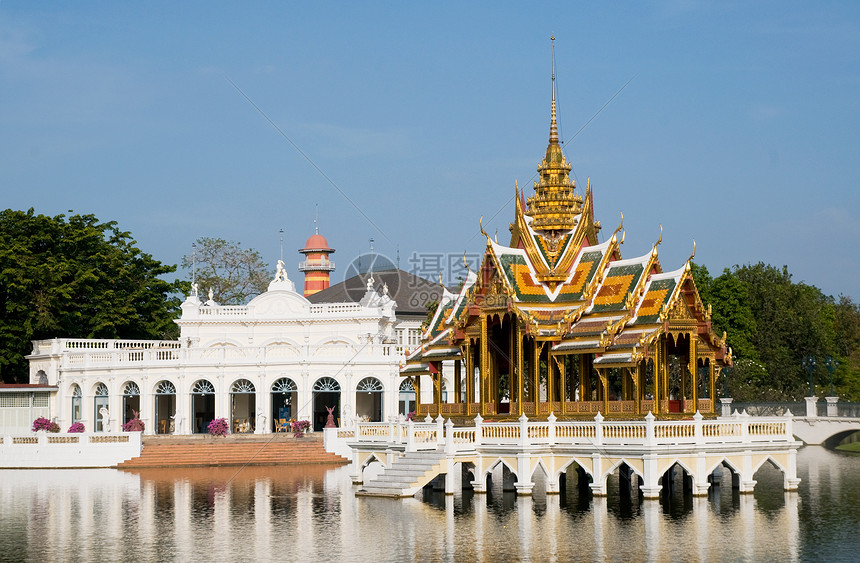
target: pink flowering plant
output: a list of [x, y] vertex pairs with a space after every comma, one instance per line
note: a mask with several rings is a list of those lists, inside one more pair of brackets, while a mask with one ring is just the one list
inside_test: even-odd
[[85, 432], [85, 427], [83, 423], [81, 422], [75, 422], [68, 428], [67, 433], [81, 433]]
[[55, 433], [59, 433], [60, 429], [58, 424], [44, 417], [39, 417], [34, 420], [32, 427], [32, 432], [45, 431]]
[[226, 436], [229, 431], [229, 425], [226, 418], [217, 418], [210, 422], [207, 428], [210, 434], [216, 436]]
[[142, 420], [139, 419], [139, 412], [132, 409], [133, 417], [132, 419], [122, 425], [122, 431], [127, 432], [137, 431], [141, 432], [144, 430], [145, 426]]
[[295, 437], [301, 437], [309, 430], [311, 423], [307, 420], [300, 420], [292, 423], [293, 432]]

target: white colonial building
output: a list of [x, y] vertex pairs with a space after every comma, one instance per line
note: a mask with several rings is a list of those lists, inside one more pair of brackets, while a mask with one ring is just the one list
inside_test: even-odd
[[147, 433], [204, 434], [211, 419], [228, 418], [233, 432], [267, 433], [282, 430], [281, 421], [310, 420], [315, 430], [324, 427], [330, 407], [336, 422], [343, 425], [355, 419], [383, 422], [414, 409], [414, 390], [398, 375], [409, 342], [417, 343], [420, 337], [420, 318], [398, 319], [395, 312], [397, 306], [381, 276], [368, 279], [360, 302], [313, 303], [300, 294], [279, 266], [278, 274], [267, 290], [244, 306], [222, 306], [210, 299], [204, 303], [194, 292], [181, 306], [180, 337], [177, 341], [143, 341], [58, 338], [35, 342], [30, 359], [30, 381], [51, 388], [49, 411], [64, 432], [73, 422], [82, 421], [87, 431], [116, 431], [138, 411]]

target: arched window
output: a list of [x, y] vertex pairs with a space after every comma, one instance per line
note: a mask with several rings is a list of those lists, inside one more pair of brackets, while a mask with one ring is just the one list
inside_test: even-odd
[[134, 382], [130, 382], [125, 385], [123, 394], [126, 396], [140, 396], [140, 391], [138, 385]]
[[76, 384], [72, 388], [72, 404], [71, 402], [72, 410], [72, 422], [79, 422], [82, 418], [82, 392], [80, 387]]
[[273, 383], [271, 390], [274, 393], [286, 393], [293, 392], [297, 390], [297, 386], [293, 380], [289, 378], [280, 378]]
[[214, 387], [209, 381], [205, 380], [197, 380], [192, 387], [191, 393], [201, 395], [211, 395], [215, 393]]
[[400, 385], [399, 390], [402, 392], [414, 392], [414, 386], [411, 380], [412, 379], [406, 378]]
[[249, 380], [245, 379], [240, 379], [233, 383], [231, 389], [231, 393], [255, 393], [255, 387]]
[[340, 391], [340, 384], [334, 379], [330, 377], [323, 377], [316, 381], [313, 387], [313, 391], [318, 392], [335, 392]]
[[380, 380], [374, 377], [366, 377], [359, 382], [356, 388], [357, 391], [364, 392], [380, 392], [384, 391], [383, 385]]
[[99, 383], [96, 388], [94, 401], [93, 404], [94, 409], [93, 413], [94, 427], [94, 431], [99, 432], [104, 431], [106, 425], [109, 421], [109, 412], [108, 408], [109, 402], [109, 391], [107, 387], [104, 383]]
[[175, 386], [169, 381], [164, 380], [157, 384], [155, 390], [155, 394], [160, 395], [169, 395], [176, 394]]

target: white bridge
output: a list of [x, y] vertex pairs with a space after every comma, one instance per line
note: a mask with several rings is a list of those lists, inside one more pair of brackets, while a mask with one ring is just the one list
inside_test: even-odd
[[[752, 417], [744, 413], [707, 421], [698, 413], [689, 421], [659, 421], [650, 413], [642, 420], [607, 420], [600, 413], [591, 421], [559, 421], [552, 414], [546, 421], [530, 421], [523, 415], [518, 422], [486, 422], [476, 416], [474, 426], [458, 427], [440, 417], [422, 422], [356, 423], [353, 429], [326, 429], [327, 450], [347, 453], [351, 456], [353, 482], [364, 484], [357, 494], [404, 497], [413, 495], [433, 480], [449, 494], [453, 494], [459, 482], [470, 485], [476, 493], [487, 492], [487, 476], [495, 475], [515, 483], [517, 494], [531, 494], [537, 480], [543, 483], [547, 493], [559, 493], [569, 470], [575, 470], [580, 482], [587, 482], [594, 495], [607, 495], [607, 477], [617, 472], [632, 484], [637, 483], [645, 498], [659, 498], [663, 486], [672, 483], [674, 472], [681, 471], [693, 495], [706, 496], [712, 481], [718, 480], [724, 466], [731, 471], [733, 484], [743, 493], [752, 492], [756, 482], [753, 476], [763, 464], [770, 463], [783, 473], [785, 491], [796, 490], [800, 480], [796, 477], [796, 452], [802, 444], [794, 439], [794, 417], [789, 413], [776, 417]], [[373, 464], [383, 469], [379, 477], [365, 482], [363, 473]]]
[[[798, 416], [794, 417], [793, 429], [794, 435], [808, 445], [820, 445], [835, 446], [846, 437], [860, 430], [860, 406], [856, 403], [838, 403], [838, 397], [825, 397], [826, 403], [821, 403], [817, 397], [805, 397], [805, 403], [783, 404], [750, 404], [738, 405], [735, 410], [739, 409], [752, 414], [763, 414], [772, 412], [776, 410], [783, 412], [788, 409], [792, 409]], [[731, 405], [731, 399], [722, 399], [724, 415], [728, 414], [728, 410]], [[805, 412], [805, 416], [800, 415]]]

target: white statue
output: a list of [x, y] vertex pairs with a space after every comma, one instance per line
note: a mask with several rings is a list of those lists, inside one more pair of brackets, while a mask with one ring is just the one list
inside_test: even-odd
[[176, 432], [181, 433], [181, 428], [180, 423], [181, 425], [182, 416], [178, 412], [171, 416], [170, 415], [171, 421], [169, 426], [171, 434]]
[[101, 417], [102, 423], [102, 430], [105, 432], [110, 432], [110, 422], [109, 418], [110, 414], [109, 409], [103, 406], [98, 411]]
[[263, 413], [263, 409], [258, 407], [256, 417], [256, 429], [260, 429], [265, 428], [266, 417]]
[[196, 298], [199, 294], [199, 285], [195, 282], [194, 281], [191, 285], [192, 291], [192, 295]]
[[214, 300], [214, 292], [212, 288], [210, 286], [208, 293], [209, 302]]
[[277, 270], [276, 275], [273, 281], [289, 281], [284, 267], [285, 265], [283, 261], [279, 259], [277, 263]]
[[372, 274], [368, 277], [367, 281], [366, 286], [367, 291], [373, 291], [374, 285], [374, 279], [372, 275]]

